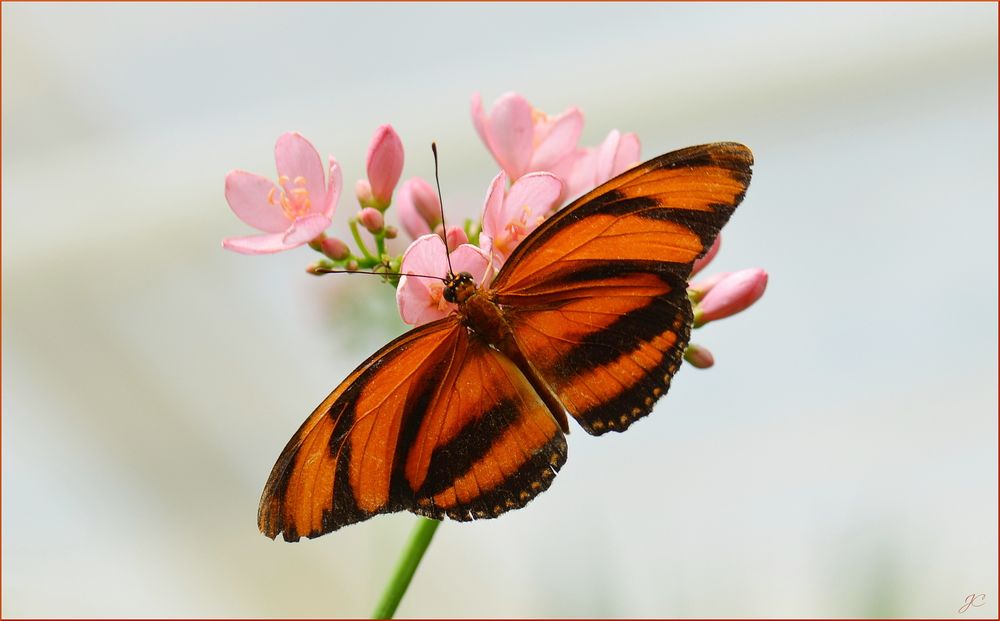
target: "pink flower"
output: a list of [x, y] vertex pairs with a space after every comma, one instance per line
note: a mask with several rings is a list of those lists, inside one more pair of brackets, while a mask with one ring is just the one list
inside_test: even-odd
[[[400, 270], [404, 275], [400, 278], [396, 293], [397, 302], [403, 321], [411, 325], [420, 325], [445, 317], [457, 309], [456, 305], [449, 303], [443, 298], [444, 286], [442, 280], [436, 279], [446, 277], [449, 271], [448, 254], [443, 241], [439, 235], [429, 234], [420, 237], [411, 244], [404, 254]], [[450, 255], [451, 266], [455, 273], [470, 272], [478, 286], [490, 281], [492, 274], [489, 256], [477, 247], [465, 243], [456, 248]], [[409, 274], [417, 274], [436, 278], [422, 278]]]
[[393, 192], [399, 180], [402, 171], [404, 160], [404, 153], [401, 140], [390, 124], [386, 124], [377, 129], [370, 144], [367, 154], [367, 172], [370, 192], [373, 202], [372, 206], [382, 210], [390, 204]]
[[694, 326], [698, 327], [706, 323], [736, 314], [749, 307], [762, 296], [766, 288], [768, 277], [766, 272], [759, 268], [752, 268], [731, 273], [712, 286], [697, 305], [694, 314]]
[[331, 222], [331, 217], [342, 187], [341, 170], [333, 157], [329, 156], [329, 177], [324, 188], [324, 172], [321, 158], [311, 143], [298, 133], [291, 132], [280, 135], [274, 148], [278, 175], [278, 185], [259, 175], [235, 169], [226, 176], [225, 196], [232, 210], [242, 221], [266, 233], [262, 235], [224, 239], [222, 243], [224, 248], [246, 254], [263, 254], [286, 250], [306, 244], [322, 234]]
[[441, 211], [439, 199], [435, 190], [429, 183], [422, 179], [414, 177], [404, 182], [397, 193], [396, 202], [400, 220], [403, 227], [411, 238], [415, 239], [430, 232], [441, 222]]
[[487, 194], [482, 217], [482, 229], [479, 240], [480, 246], [484, 251], [492, 255], [497, 269], [510, 255], [519, 242], [541, 223], [561, 194], [563, 185], [559, 178], [548, 172], [530, 173], [517, 180], [505, 194], [506, 175], [502, 170], [493, 180]]
[[640, 143], [636, 134], [632, 133], [621, 134], [618, 130], [612, 130], [599, 147], [579, 150], [567, 182], [565, 197], [574, 199], [640, 163]]
[[583, 116], [579, 109], [571, 108], [557, 116], [551, 117], [532, 107], [530, 103], [519, 94], [510, 92], [502, 96], [496, 101], [488, 114], [484, 111], [480, 95], [474, 94], [471, 101], [471, 112], [474, 125], [479, 135], [497, 162], [512, 180], [516, 180], [527, 173], [535, 171], [548, 171], [565, 178], [570, 172], [576, 157], [576, 147], [583, 127]]

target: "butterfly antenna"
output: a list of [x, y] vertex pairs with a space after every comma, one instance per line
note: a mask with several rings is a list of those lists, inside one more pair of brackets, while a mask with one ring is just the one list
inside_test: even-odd
[[330, 269], [314, 266], [307, 270], [310, 274], [317, 275], [337, 273], [354, 274], [362, 274], [384, 276], [404, 276], [425, 278], [441, 280], [443, 282], [447, 279], [437, 276], [408, 273], [407, 274], [392, 272], [353, 270], [344, 270]]
[[441, 220], [442, 234], [445, 244], [446, 256], [449, 268], [449, 275], [454, 277], [454, 272], [450, 260], [450, 253], [448, 248], [447, 235], [447, 228], [445, 224], [442, 193], [441, 193], [438, 169], [438, 156], [436, 142], [432, 142], [431, 146], [434, 158], [435, 170], [435, 177], [441, 212]]

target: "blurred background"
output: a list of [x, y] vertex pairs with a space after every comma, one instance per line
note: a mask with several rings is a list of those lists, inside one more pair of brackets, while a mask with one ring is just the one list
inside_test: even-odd
[[282, 131], [297, 130], [342, 164], [347, 189], [335, 216], [339, 226], [358, 209], [349, 189], [363, 175], [366, 146], [376, 126], [391, 121], [408, 149], [404, 178], [433, 175], [429, 142], [439, 141], [446, 207], [453, 218], [477, 215], [496, 166], [474, 132], [467, 109], [473, 91], [489, 102], [511, 89], [553, 115], [575, 104], [587, 115], [582, 145], [597, 145], [611, 128], [638, 133], [645, 158], [691, 144], [736, 139], [755, 149], [755, 178], [710, 272], [762, 265], [772, 275], [768, 292], [753, 309], [694, 335], [717, 356], [713, 370], [683, 369], [654, 414], [624, 434], [593, 438], [576, 428], [569, 438], [570, 456], [555, 485], [526, 508], [493, 521], [442, 525], [399, 611], [400, 616], [604, 617], [683, 616], [957, 616], [968, 595], [986, 595], [961, 616], [997, 617], [997, 5], [415, 4], [83, 5], [3, 3], [2, 12], [2, 614], [6, 617], [366, 616], [373, 608], [415, 519], [410, 514], [387, 515], [302, 544], [274, 543], [256, 532], [257, 499], [276, 456], [302, 420], [355, 365], [402, 329], [389, 288], [373, 279], [307, 276], [310, 249], [250, 258], [221, 250], [220, 239], [252, 232], [231, 213], [223, 197], [223, 176], [234, 167], [274, 176], [273, 143]]

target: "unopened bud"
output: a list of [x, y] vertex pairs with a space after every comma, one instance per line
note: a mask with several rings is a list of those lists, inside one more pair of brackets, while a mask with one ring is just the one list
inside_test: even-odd
[[370, 144], [366, 158], [368, 179], [370, 180], [369, 191], [378, 207], [384, 210], [390, 203], [393, 191], [400, 178], [404, 161], [404, 153], [402, 144], [399, 137], [389, 124], [378, 127]]
[[350, 250], [346, 243], [339, 239], [334, 237], [327, 237], [320, 242], [320, 249], [323, 254], [331, 259], [339, 261], [347, 258], [350, 254]]
[[398, 209], [399, 217], [405, 231], [414, 239], [431, 232], [441, 220], [440, 203], [433, 187], [427, 182], [419, 178], [412, 178], [401, 185], [396, 197], [396, 204]]
[[357, 261], [355, 260], [349, 260], [345, 266], [346, 269], [350, 271], [355, 271], [359, 269], [359, 265]]
[[714, 364], [714, 357], [708, 349], [694, 343], [690, 343], [685, 349], [684, 354], [684, 360], [696, 368], [705, 369], [712, 367]]
[[371, 206], [374, 202], [371, 185], [367, 179], [359, 179], [356, 184], [355, 190], [357, 199], [360, 205], [365, 206]]
[[758, 267], [734, 272], [714, 285], [704, 296], [695, 309], [694, 323], [696, 327], [706, 323], [736, 314], [749, 307], [762, 296], [766, 288], [768, 278], [766, 272]]
[[384, 234], [386, 239], [395, 239], [398, 235], [398, 229], [394, 226], [389, 225], [385, 229]]
[[438, 224], [435, 228], [435, 234], [442, 237], [445, 241], [449, 251], [453, 251], [459, 246], [469, 242], [468, 237], [463, 228], [458, 226], [447, 226], [447, 233], [443, 235], [442, 225]]
[[384, 218], [381, 212], [374, 208], [370, 207], [362, 209], [358, 217], [360, 222], [369, 232], [374, 233], [380, 232], [384, 226]]
[[688, 296], [693, 302], [698, 302], [703, 299], [708, 292], [721, 281], [731, 275], [731, 272], [720, 272], [689, 285], [687, 290]]

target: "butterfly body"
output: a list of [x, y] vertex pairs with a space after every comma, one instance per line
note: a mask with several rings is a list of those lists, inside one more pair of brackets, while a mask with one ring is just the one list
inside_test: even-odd
[[668, 153], [623, 173], [552, 215], [516, 247], [491, 283], [479, 288], [467, 273], [448, 275], [443, 298], [454, 305], [452, 315], [415, 328], [386, 345], [358, 367], [321, 403], [290, 440], [272, 470], [261, 499], [257, 524], [268, 537], [314, 537], [382, 513], [406, 510], [430, 517], [466, 520], [492, 517], [523, 506], [549, 486], [565, 460], [569, 414], [591, 435], [624, 430], [648, 413], [667, 391], [681, 361], [691, 328], [692, 310], [685, 290], [694, 260], [705, 253], [746, 192], [753, 160], [749, 148], [733, 143], [715, 143]]
[[566, 409], [557, 396], [526, 357], [518, 345], [514, 332], [506, 319], [503, 309], [497, 304], [495, 294], [486, 289], [475, 286], [470, 273], [460, 273], [459, 275], [446, 279], [444, 297], [458, 304], [457, 316], [468, 331], [471, 338], [477, 338], [484, 344], [500, 352], [514, 363], [541, 398], [564, 433], [569, 433], [569, 427]]

